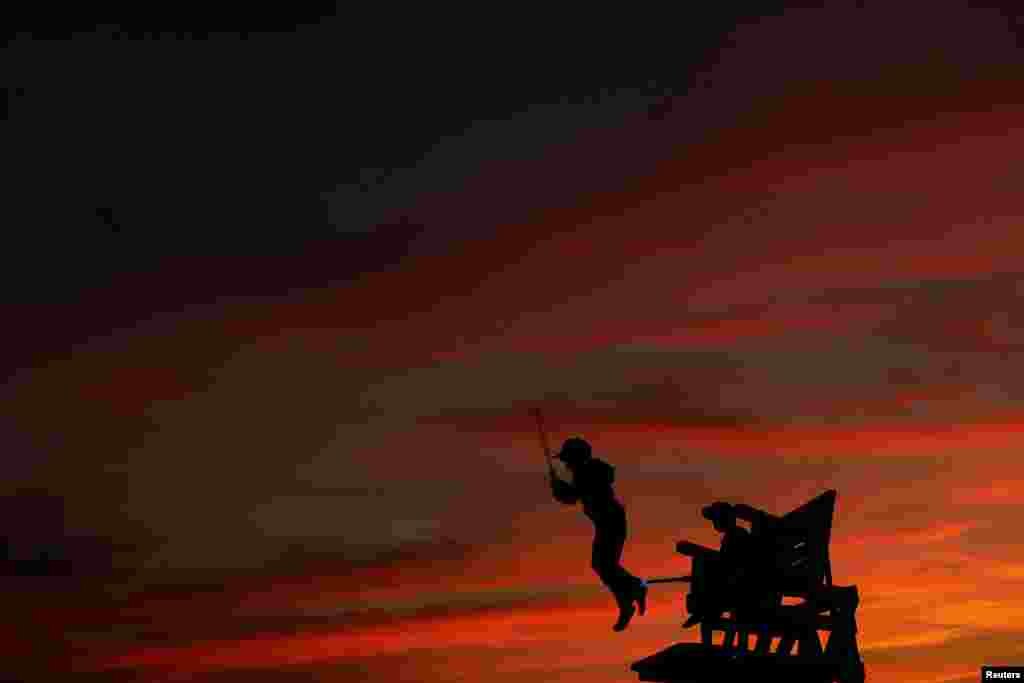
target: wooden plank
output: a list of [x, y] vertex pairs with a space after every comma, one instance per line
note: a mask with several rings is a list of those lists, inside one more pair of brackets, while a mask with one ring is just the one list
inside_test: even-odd
[[[837, 624], [837, 620], [830, 615], [818, 614], [804, 610], [798, 607], [783, 606], [770, 611], [757, 621], [743, 622], [747, 626], [767, 626], [769, 630], [781, 630], [796, 627], [832, 631]], [[708, 621], [712, 627], [721, 630], [728, 626], [735, 626], [741, 624], [734, 617], [722, 617]]]
[[823, 657], [808, 657], [747, 653], [737, 658], [733, 652], [717, 646], [707, 646], [695, 643], [679, 643], [635, 663], [631, 667], [641, 681], [660, 683], [699, 683], [715, 681], [777, 680], [789, 683], [826, 683], [834, 679], [836, 672], [835, 662]]

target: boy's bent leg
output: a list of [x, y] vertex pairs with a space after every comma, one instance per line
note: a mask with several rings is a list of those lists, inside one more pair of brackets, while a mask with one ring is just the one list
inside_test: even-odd
[[618, 564], [619, 555], [621, 546], [615, 537], [599, 532], [595, 536], [592, 555], [592, 568], [606, 587], [612, 592], [619, 609], [619, 616], [613, 627], [616, 632], [620, 632], [626, 628], [637, 611], [633, 604], [636, 597], [635, 579]]
[[604, 583], [616, 596], [616, 600], [621, 604], [631, 605], [635, 601], [641, 615], [645, 614], [647, 591], [646, 582], [626, 570], [620, 563], [624, 541], [624, 530], [611, 525], [611, 528], [598, 528], [596, 531], [592, 555], [592, 567]]

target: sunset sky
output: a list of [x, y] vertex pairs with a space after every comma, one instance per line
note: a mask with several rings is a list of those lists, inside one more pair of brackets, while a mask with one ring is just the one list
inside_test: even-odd
[[6, 665], [11, 680], [248, 682], [347, 681], [627, 683], [632, 662], [697, 633], [683, 630], [682, 589], [652, 586], [648, 614], [614, 634], [615, 606], [590, 569], [591, 523], [550, 498], [530, 407], [543, 406], [553, 441], [584, 435], [617, 471], [616, 489], [630, 516], [624, 564], [641, 577], [687, 574], [689, 561], [673, 551], [678, 539], [716, 546], [718, 538], [699, 510], [714, 500], [741, 502], [781, 515], [827, 489], [839, 490], [830, 554], [835, 582], [860, 588], [859, 641], [870, 683], [974, 682], [982, 664], [1024, 664], [1024, 547], [1021, 543], [1024, 428], [1024, 21], [995, 9], [961, 9], [966, 3], [863, 2], [753, 16], [472, 17], [474, 28], [455, 29], [460, 17], [299, 17], [289, 32], [259, 16], [246, 40], [228, 17], [202, 41], [116, 33], [115, 21], [66, 39], [25, 31], [11, 45], [13, 89], [3, 139], [14, 174], [6, 185], [0, 428]]

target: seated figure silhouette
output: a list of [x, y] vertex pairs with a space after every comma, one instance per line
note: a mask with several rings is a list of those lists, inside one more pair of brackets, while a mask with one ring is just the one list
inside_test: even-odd
[[752, 625], [758, 634], [757, 651], [763, 651], [771, 642], [761, 621], [762, 611], [781, 600], [781, 595], [766, 585], [764, 570], [759, 570], [757, 545], [748, 530], [737, 524], [735, 508], [727, 503], [718, 502], [703, 508], [701, 515], [712, 522], [722, 536], [722, 543], [717, 562], [710, 567], [709, 584], [706, 595], [682, 626], [687, 629], [700, 621], [702, 642], [711, 642], [711, 632], [714, 624], [726, 609], [739, 609], [733, 621], [738, 624], [738, 635], [730, 627], [726, 630], [724, 645], [731, 648], [733, 635], [737, 635], [740, 652], [748, 649]]
[[566, 482], [553, 473], [551, 479], [552, 494], [559, 502], [569, 505], [582, 501], [584, 513], [594, 523], [595, 533], [592, 550], [592, 567], [604, 585], [612, 592], [619, 609], [619, 617], [613, 627], [615, 631], [625, 630], [638, 608], [641, 615], [645, 614], [647, 589], [646, 583], [623, 568], [620, 562], [627, 533], [626, 514], [623, 506], [615, 497], [613, 489], [614, 467], [592, 456], [591, 444], [580, 438], [572, 438], [565, 441], [557, 457], [565, 463], [572, 475], [572, 482]]
[[[735, 511], [732, 505], [722, 502], [717, 502], [703, 508], [702, 516], [711, 521], [716, 531], [722, 533], [720, 553], [709, 588], [707, 599], [699, 610], [692, 614], [684, 624], [684, 629], [702, 621], [704, 628], [710, 630], [712, 621], [721, 616], [726, 600], [743, 604], [756, 604], [760, 595], [754, 564], [755, 553], [749, 532], [737, 524]], [[748, 634], [744, 630], [740, 634], [740, 641], [745, 650]], [[727, 638], [727, 645], [731, 640], [731, 633]]]

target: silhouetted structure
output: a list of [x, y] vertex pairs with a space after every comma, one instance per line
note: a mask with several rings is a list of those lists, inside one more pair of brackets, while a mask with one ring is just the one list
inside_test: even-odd
[[[833, 586], [828, 549], [836, 495], [831, 489], [781, 518], [746, 505], [712, 504], [703, 513], [723, 535], [722, 549], [718, 551], [685, 541], [677, 543], [677, 552], [692, 558], [691, 588], [685, 603], [690, 616], [684, 627], [701, 624], [701, 643], [679, 643], [631, 665], [642, 681], [673, 683], [732, 680], [775, 680], [814, 683], [864, 683], [864, 668], [857, 648], [855, 611], [859, 600], [856, 586]], [[737, 518], [751, 523], [750, 533], [736, 524]], [[756, 634], [756, 645], [749, 651], [748, 634]], [[721, 644], [713, 643], [715, 631], [723, 631]], [[823, 648], [819, 632], [830, 633]], [[796, 604], [784, 604], [784, 598], [801, 600]], [[773, 652], [771, 647], [776, 638], [779, 644]]]
[[641, 616], [646, 611], [646, 583], [622, 567], [620, 562], [627, 533], [626, 515], [623, 506], [615, 497], [612, 486], [614, 481], [614, 467], [592, 456], [590, 445], [584, 439], [572, 438], [565, 441], [557, 457], [566, 464], [573, 476], [571, 483], [558, 478], [552, 470], [550, 482], [553, 495], [559, 502], [569, 505], [582, 502], [584, 511], [594, 524], [595, 534], [592, 550], [592, 567], [602, 581], [612, 591], [619, 609], [619, 617], [613, 628], [617, 631], [624, 630], [639, 607]]

